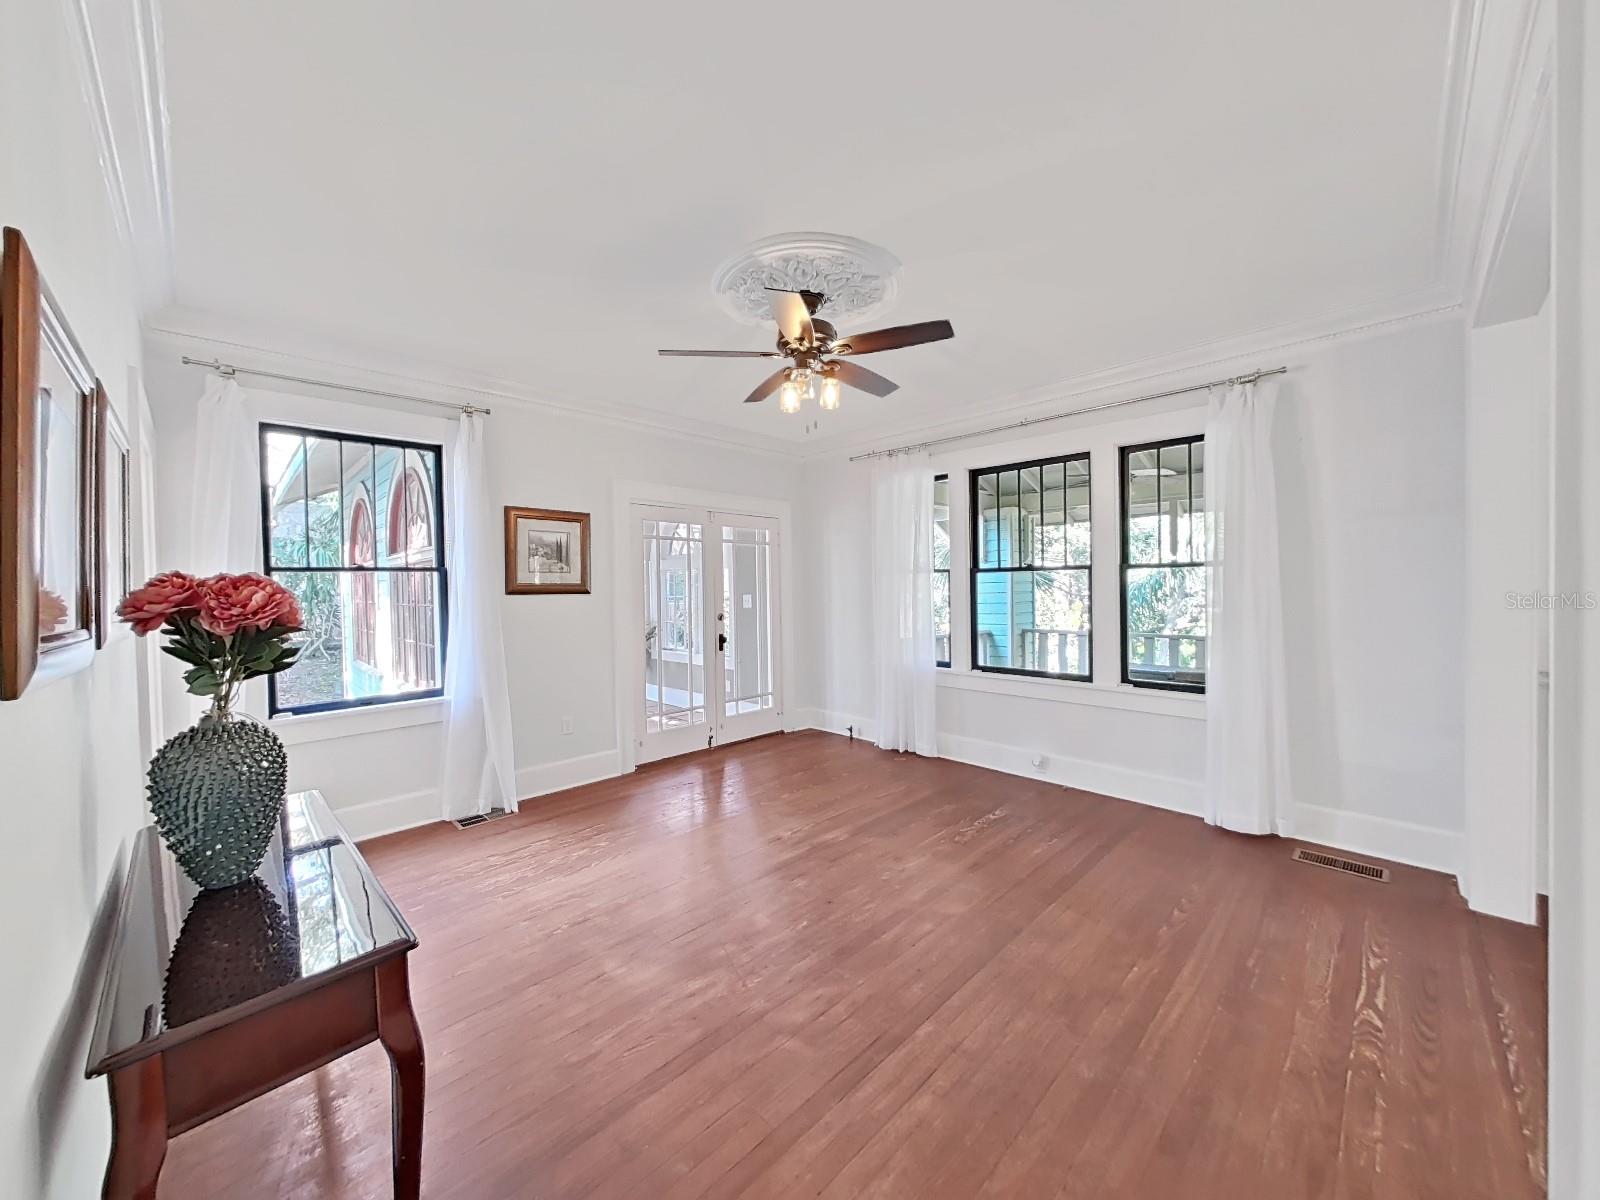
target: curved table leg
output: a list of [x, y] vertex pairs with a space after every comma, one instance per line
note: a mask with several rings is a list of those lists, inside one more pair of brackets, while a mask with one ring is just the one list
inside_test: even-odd
[[108, 1200], [155, 1200], [158, 1177], [166, 1154], [168, 1129], [163, 1061], [159, 1053], [112, 1072], [108, 1077], [112, 1115], [112, 1148], [103, 1185], [103, 1196]]
[[407, 961], [402, 955], [374, 968], [379, 1038], [391, 1060], [394, 1193], [397, 1200], [416, 1200], [419, 1196], [425, 1089], [424, 1057], [420, 1034], [410, 1002]]

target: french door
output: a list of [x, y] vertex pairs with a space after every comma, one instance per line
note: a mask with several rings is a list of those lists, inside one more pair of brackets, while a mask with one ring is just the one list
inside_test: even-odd
[[779, 524], [770, 518], [636, 504], [632, 507], [638, 538], [643, 621], [642, 668], [638, 675], [636, 735], [639, 762], [644, 762], [781, 730], [779, 677]]

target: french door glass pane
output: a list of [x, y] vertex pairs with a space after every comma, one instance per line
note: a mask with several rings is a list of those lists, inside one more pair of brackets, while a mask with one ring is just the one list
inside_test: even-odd
[[644, 650], [646, 661], [643, 702], [646, 732], [660, 732], [703, 724], [707, 721], [703, 599], [703, 525], [661, 520], [643, 521], [645, 612]]
[[726, 638], [723, 687], [724, 716], [729, 717], [771, 709], [775, 701], [773, 681], [772, 576], [772, 545], [769, 530], [722, 526], [723, 581], [720, 631]]

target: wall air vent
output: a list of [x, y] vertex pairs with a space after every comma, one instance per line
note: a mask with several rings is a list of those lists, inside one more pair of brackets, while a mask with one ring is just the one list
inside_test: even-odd
[[501, 808], [493, 808], [486, 814], [476, 814], [462, 818], [455, 819], [454, 824], [460, 829], [468, 829], [492, 821], [500, 819], [508, 815], [507, 811]]
[[1318, 866], [1342, 872], [1378, 882], [1390, 882], [1390, 871], [1385, 868], [1306, 848], [1297, 848], [1292, 855], [1294, 861]]

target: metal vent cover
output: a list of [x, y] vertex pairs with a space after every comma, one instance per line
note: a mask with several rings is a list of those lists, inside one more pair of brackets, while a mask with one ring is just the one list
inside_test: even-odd
[[500, 819], [508, 815], [507, 811], [501, 808], [493, 808], [486, 814], [475, 814], [462, 818], [455, 819], [453, 823], [460, 829], [466, 829], [492, 821]]
[[1350, 874], [1363, 878], [1385, 883], [1390, 882], [1390, 873], [1388, 869], [1375, 865], [1301, 847], [1294, 850], [1292, 860]]

